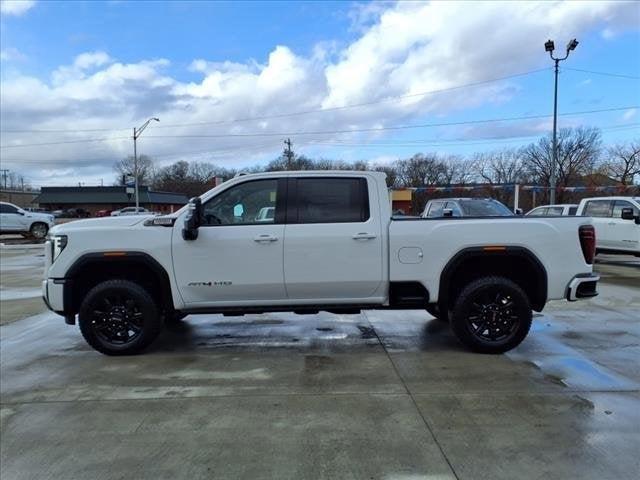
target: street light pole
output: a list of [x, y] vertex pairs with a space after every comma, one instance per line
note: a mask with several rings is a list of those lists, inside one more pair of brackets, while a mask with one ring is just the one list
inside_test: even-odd
[[556, 170], [558, 163], [557, 130], [557, 108], [558, 86], [558, 82], [559, 62], [567, 59], [571, 51], [575, 50], [579, 42], [574, 37], [568, 44], [566, 48], [566, 55], [560, 59], [553, 56], [554, 47], [554, 43], [551, 39], [545, 42], [545, 51], [549, 52], [550, 57], [555, 62], [554, 71], [554, 111], [553, 115], [552, 160], [550, 175], [550, 204], [555, 204], [556, 200]]
[[160, 122], [159, 118], [153, 117], [145, 122], [141, 127], [137, 128], [133, 128], [134, 154], [134, 181], [135, 199], [136, 211], [139, 206], [139, 190], [138, 173], [137, 150], [137, 139], [147, 127], [151, 121], [155, 121]]

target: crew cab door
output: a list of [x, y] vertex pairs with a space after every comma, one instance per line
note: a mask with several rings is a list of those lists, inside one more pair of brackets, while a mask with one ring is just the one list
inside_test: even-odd
[[614, 201], [610, 223], [613, 224], [611, 233], [612, 237], [612, 241], [616, 246], [616, 248], [628, 250], [631, 249], [636, 251], [640, 249], [640, 226], [632, 220], [626, 220], [621, 217], [623, 208], [629, 208], [633, 210], [634, 216], [639, 215], [640, 209], [635, 205], [629, 201], [618, 199]]
[[365, 299], [380, 295], [377, 291], [381, 285], [383, 277], [383, 235], [376, 188], [373, 180], [362, 177], [322, 177], [316, 175], [305, 177], [290, 178], [284, 251], [284, 274], [288, 297], [293, 300], [309, 300], [309, 303], [338, 301], [346, 299]]
[[0, 206], [0, 228], [4, 231], [20, 231], [29, 230], [25, 224], [25, 216], [23, 212], [22, 213], [13, 205], [2, 203]]
[[599, 200], [588, 200], [583, 210], [583, 215], [592, 217], [593, 223], [596, 230], [596, 243], [597, 248], [604, 248], [615, 249], [614, 235], [612, 228], [616, 224], [611, 221], [613, 201], [609, 200], [597, 199]]
[[226, 301], [229, 306], [260, 304], [286, 299], [283, 269], [283, 251], [286, 179], [272, 178], [251, 180], [231, 186], [203, 204], [205, 224], [199, 227], [197, 240], [185, 241], [181, 234], [182, 225], [177, 223], [173, 236], [173, 260], [176, 282], [183, 300], [188, 307], [215, 305], [224, 306]]

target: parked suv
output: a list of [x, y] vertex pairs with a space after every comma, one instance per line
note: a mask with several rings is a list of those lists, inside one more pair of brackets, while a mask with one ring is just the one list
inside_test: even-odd
[[54, 219], [53, 215], [41, 213], [29, 212], [13, 204], [4, 202], [0, 202], [0, 233], [4, 234], [9, 233], [17, 233], [39, 239], [45, 238], [49, 230], [54, 224]]
[[617, 196], [615, 197], [603, 197], [583, 199], [579, 204], [577, 215], [592, 217], [594, 226], [596, 230], [596, 246], [597, 252], [618, 254], [628, 254], [640, 256], [640, 197], [631, 197]]
[[514, 214], [510, 209], [500, 202], [494, 199], [488, 198], [444, 198], [431, 200], [427, 203], [421, 217], [426, 218], [451, 217], [479, 217], [502, 216], [514, 216]]

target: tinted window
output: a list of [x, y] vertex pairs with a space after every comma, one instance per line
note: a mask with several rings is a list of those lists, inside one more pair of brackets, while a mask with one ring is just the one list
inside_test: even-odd
[[369, 205], [367, 185], [365, 179], [351, 178], [298, 178], [297, 184], [298, 223], [326, 223], [365, 222], [369, 217]]
[[549, 207], [547, 215], [562, 215], [563, 211], [563, 207]]
[[513, 216], [514, 214], [504, 205], [497, 201], [491, 200], [460, 200], [459, 203], [465, 216]]
[[577, 211], [577, 206], [572, 206], [574, 207], [569, 207], [568, 215], [573, 216], [575, 216]]
[[437, 202], [432, 202], [427, 217], [442, 217], [444, 208], [445, 202], [441, 202], [435, 201]]
[[611, 201], [605, 200], [593, 200], [588, 202], [585, 209], [583, 213], [585, 216], [598, 217], [611, 217]]
[[629, 202], [622, 200], [616, 200], [614, 203], [612, 217], [615, 218], [621, 218], [622, 210], [624, 208], [629, 208], [633, 209], [634, 215], [635, 216], [639, 215], [639, 209]]
[[[274, 223], [277, 194], [277, 179], [250, 181], [231, 187], [207, 202], [204, 207], [204, 225], [249, 225]], [[271, 208], [273, 213], [266, 214]]]
[[9, 213], [14, 214], [18, 212], [17, 208], [11, 205], [5, 204], [0, 204], [0, 213]]
[[530, 216], [543, 216], [547, 214], [548, 208], [546, 207], [539, 207], [531, 211], [526, 215]]

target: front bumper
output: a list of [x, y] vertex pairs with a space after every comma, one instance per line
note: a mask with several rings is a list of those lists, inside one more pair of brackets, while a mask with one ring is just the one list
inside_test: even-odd
[[42, 281], [42, 293], [44, 302], [49, 309], [57, 313], [60, 313], [64, 311], [64, 280], [56, 279], [46, 279]]
[[594, 273], [587, 274], [580, 274], [575, 276], [569, 283], [567, 287], [566, 297], [568, 301], [575, 301], [580, 299], [591, 298], [598, 295], [597, 288], [597, 283], [600, 279], [600, 276]]

